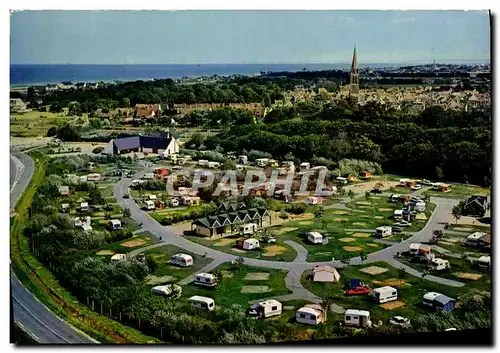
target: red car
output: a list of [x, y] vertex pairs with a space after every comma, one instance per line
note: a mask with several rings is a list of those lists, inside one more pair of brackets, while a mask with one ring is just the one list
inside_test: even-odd
[[350, 289], [349, 288], [346, 292], [346, 295], [367, 295], [371, 293], [371, 288], [367, 286], [362, 286]]
[[367, 295], [371, 293], [371, 288], [367, 285], [366, 285], [358, 279], [350, 279], [346, 284], [345, 291], [346, 289], [346, 295]]

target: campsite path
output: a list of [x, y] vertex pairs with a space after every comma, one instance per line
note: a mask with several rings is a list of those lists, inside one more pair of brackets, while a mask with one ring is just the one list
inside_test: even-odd
[[[444, 278], [431, 275], [425, 275], [425, 279], [441, 284], [454, 287], [461, 287], [465, 286], [465, 283], [457, 281]], [[394, 259], [392, 259], [386, 262], [396, 268], [405, 268], [406, 272], [414, 276], [422, 278], [423, 273]]]
[[[206, 247], [188, 240], [169, 227], [161, 225], [147, 213], [142, 210], [131, 198], [124, 199], [123, 195], [127, 193], [131, 179], [122, 178], [114, 187], [114, 195], [120, 207], [130, 209], [132, 217], [138, 222], [143, 224], [142, 230], [148, 230], [162, 240], [158, 243], [128, 253], [132, 256], [147, 250], [167, 244], [174, 245], [196, 254], [203, 255], [213, 259], [213, 265], [235, 260], [237, 256]], [[360, 265], [380, 261], [386, 262], [401, 268], [402, 264], [393, 259], [396, 253], [405, 251], [412, 242], [424, 242], [432, 239], [432, 231], [446, 223], [452, 208], [457, 203], [456, 199], [432, 198], [431, 202], [436, 203], [436, 209], [426, 225], [421, 231], [413, 233], [408, 239], [377, 252], [369, 254], [367, 260], [363, 261], [358, 257], [350, 258], [350, 265]], [[301, 285], [300, 280], [303, 271], [313, 268], [318, 265], [327, 265], [337, 268], [342, 268], [343, 264], [339, 261], [332, 261], [311, 263], [307, 262], [307, 250], [295, 242], [288, 242], [297, 252], [297, 258], [291, 262], [272, 261], [250, 258], [244, 258], [244, 263], [250, 266], [279, 269], [288, 271], [285, 281], [287, 286], [293, 293], [286, 295], [295, 299], [318, 300], [316, 296]], [[463, 286], [463, 283], [429, 275], [425, 279], [451, 286]], [[138, 178], [147, 173], [152, 171], [153, 165], [142, 163], [144, 169], [133, 176]], [[421, 277], [421, 273], [409, 267], [408, 273]], [[182, 279], [189, 283], [190, 278]]]

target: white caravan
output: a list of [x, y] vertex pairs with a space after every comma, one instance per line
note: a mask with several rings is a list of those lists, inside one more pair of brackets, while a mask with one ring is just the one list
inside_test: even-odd
[[195, 275], [194, 279], [194, 283], [198, 285], [204, 286], [213, 287], [217, 285], [217, 278], [215, 275], [207, 273], [199, 273]]
[[178, 266], [185, 267], [189, 267], [193, 265], [193, 260], [192, 256], [186, 254], [178, 253], [180, 254], [176, 254], [171, 257], [171, 263]]
[[349, 309], [345, 311], [344, 316], [344, 321], [345, 325], [349, 326], [364, 327], [371, 327], [372, 323], [370, 319], [370, 311], [351, 309]]
[[388, 286], [383, 286], [385, 287], [375, 288], [372, 293], [372, 294], [376, 302], [381, 304], [386, 302], [393, 301], [398, 299], [398, 294], [396, 289], [392, 287]]
[[307, 235], [307, 240], [312, 243], [315, 244], [322, 244], [323, 242], [323, 235], [317, 232], [308, 232]]
[[392, 227], [388, 226], [381, 226], [377, 228], [376, 229], [376, 235], [381, 238], [387, 237], [392, 235]]
[[197, 308], [212, 311], [215, 309], [215, 303], [213, 299], [211, 298], [196, 295], [191, 297], [188, 300], [191, 304]]

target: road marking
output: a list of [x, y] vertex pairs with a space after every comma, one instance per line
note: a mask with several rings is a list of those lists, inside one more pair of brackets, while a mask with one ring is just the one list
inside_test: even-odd
[[37, 342], [39, 343], [43, 343], [37, 336], [32, 333], [19, 321], [15, 320], [15, 323], [29, 336]]
[[23, 304], [21, 302], [16, 296], [12, 294], [12, 298], [21, 306], [37, 321], [45, 327], [55, 335], [60, 338], [67, 343], [71, 343], [73, 342], [69, 341], [59, 334], [52, 329], [46, 324], [42, 321], [33, 313]]

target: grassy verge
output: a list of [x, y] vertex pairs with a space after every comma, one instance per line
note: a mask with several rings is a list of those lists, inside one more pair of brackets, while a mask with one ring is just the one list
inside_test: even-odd
[[[194, 295], [199, 295], [213, 298], [217, 306], [229, 307], [233, 304], [239, 304], [245, 307], [248, 306], [248, 302], [253, 300], [266, 298], [290, 293], [285, 284], [286, 271], [266, 268], [259, 268], [244, 265], [240, 267], [225, 263], [218, 267], [223, 273], [223, 278], [217, 287], [211, 288], [199, 286], [192, 283], [183, 287], [183, 297], [188, 298]], [[259, 293], [241, 293], [245, 286], [268, 286], [267, 291]], [[265, 279], [248, 280], [247, 275], [251, 273], [266, 273], [270, 275]]]
[[11, 225], [10, 233], [11, 249], [11, 267], [17, 277], [29, 291], [33, 293], [41, 302], [62, 319], [99, 341], [105, 343], [140, 343], [159, 342], [157, 339], [144, 335], [138, 331], [123, 325], [113, 320], [94, 312], [80, 302], [68, 291], [60, 285], [52, 273], [34, 257], [31, 251], [28, 239], [23, 235], [23, 231], [29, 220], [28, 210], [38, 187], [44, 180], [47, 161], [44, 156], [38, 152], [33, 152], [29, 154], [35, 160], [35, 170], [30, 183], [15, 208], [16, 215]]

